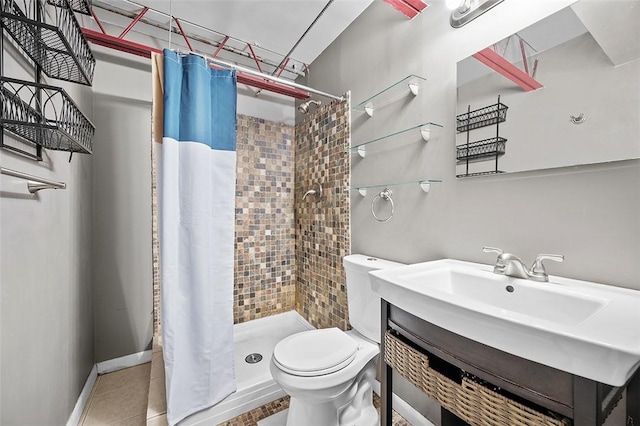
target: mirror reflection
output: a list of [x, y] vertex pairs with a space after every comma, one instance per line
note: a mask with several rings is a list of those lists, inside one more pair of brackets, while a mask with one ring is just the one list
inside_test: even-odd
[[[640, 158], [640, 36], [636, 26], [638, 11], [629, 7], [629, 2], [590, 2], [580, 1], [457, 63], [458, 94], [457, 109], [458, 119], [456, 176], [461, 177], [541, 169], [635, 158]], [[629, 43], [613, 42], [614, 37], [621, 37]]]

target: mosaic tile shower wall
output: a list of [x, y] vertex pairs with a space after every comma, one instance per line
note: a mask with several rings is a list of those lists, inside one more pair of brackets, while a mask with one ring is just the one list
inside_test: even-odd
[[158, 227], [158, 203], [157, 180], [157, 173], [156, 168], [157, 154], [156, 150], [160, 148], [159, 144], [152, 142], [151, 154], [151, 158], [152, 208], [152, 262], [153, 296], [153, 328], [154, 336], [161, 334], [160, 286], [159, 255], [160, 251]]
[[[236, 196], [234, 322], [238, 323], [295, 309], [295, 248], [294, 199], [294, 162], [293, 127], [239, 114], [237, 120], [237, 163]], [[157, 205], [155, 167], [152, 167], [153, 258], [154, 334], [161, 333], [159, 285], [159, 249], [157, 237]]]
[[[348, 312], [345, 275], [341, 259], [350, 252], [350, 203], [349, 194], [346, 190], [350, 184], [350, 154], [347, 150], [350, 142], [350, 111], [349, 102], [334, 102], [320, 108], [296, 126], [295, 136], [296, 258], [296, 310], [313, 325], [319, 328], [331, 327], [348, 328]], [[324, 196], [318, 202], [312, 197], [302, 200], [304, 193], [311, 188], [314, 182], [321, 182]]]
[[236, 235], [234, 305], [234, 322], [239, 323], [295, 309], [295, 239], [294, 206], [294, 164], [293, 127], [247, 116], [239, 115], [237, 127]]

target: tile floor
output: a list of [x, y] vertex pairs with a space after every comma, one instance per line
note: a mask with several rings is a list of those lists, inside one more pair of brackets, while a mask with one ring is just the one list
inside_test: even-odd
[[167, 426], [166, 411], [166, 396], [165, 379], [164, 364], [162, 352], [162, 347], [154, 343], [150, 375], [148, 405], [146, 413], [147, 425], [152, 426]]
[[[161, 346], [154, 346], [152, 362], [110, 373], [99, 376], [95, 384], [88, 402], [80, 421], [79, 426], [107, 425], [114, 426], [167, 426], [163, 360]], [[221, 424], [221, 426], [254, 426], [257, 421], [288, 407], [288, 396], [256, 409]], [[410, 426], [412, 425], [394, 411], [393, 426]], [[374, 404], [379, 410], [379, 399], [374, 395]]]
[[148, 396], [151, 368], [151, 363], [146, 363], [141, 365], [98, 376], [80, 421], [79, 425], [84, 426], [104, 425], [135, 426], [147, 424], [147, 414]]

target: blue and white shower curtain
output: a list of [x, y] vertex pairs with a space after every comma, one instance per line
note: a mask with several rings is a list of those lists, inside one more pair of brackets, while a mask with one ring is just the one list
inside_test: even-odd
[[193, 55], [184, 56], [165, 49], [163, 62], [164, 70], [164, 122], [159, 177], [161, 288], [163, 347], [165, 365], [168, 423], [173, 425], [189, 415], [215, 404], [236, 390], [233, 351], [233, 295], [236, 146], [236, 113], [237, 87], [235, 71], [211, 69], [203, 58]]

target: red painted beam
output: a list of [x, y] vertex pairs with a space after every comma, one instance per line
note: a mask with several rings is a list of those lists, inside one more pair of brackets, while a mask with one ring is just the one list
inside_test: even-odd
[[257, 57], [251, 44], [249, 43], [247, 43], [247, 47], [248, 46], [259, 71], [262, 72], [262, 67], [261, 69], [260, 63]]
[[397, 10], [406, 16], [410, 19], [412, 19], [420, 13], [417, 10], [408, 4], [401, 0], [382, 0], [391, 5]]
[[310, 96], [309, 92], [294, 88], [258, 77], [238, 72], [237, 75], [237, 79], [238, 83], [246, 84], [250, 86], [280, 94], [298, 99], [308, 99]]
[[187, 45], [190, 51], [193, 51], [192, 45], [191, 44], [183, 29], [181, 24], [178, 18], [173, 17], [173, 18], [177, 25], [181, 34]]
[[106, 32], [101, 22], [91, 7], [91, 13], [96, 23], [99, 27], [103, 34], [106, 34]]
[[285, 61], [282, 65], [279, 72], [275, 75], [278, 77], [280, 77], [283, 71], [285, 70], [288, 63], [290, 59], [288, 56]]
[[119, 36], [118, 38], [124, 38], [133, 27], [139, 22], [149, 9], [150, 8], [144, 7], [143, 9], [134, 19], [123, 31]]
[[214, 59], [222, 49], [229, 39], [229, 37], [230, 36], [226, 35], [222, 42], [220, 42], [216, 50], [212, 56]]
[[[88, 41], [101, 46], [143, 57], [150, 58], [152, 52], [162, 53], [162, 50], [148, 46], [105, 34], [86, 28], [82, 28], [82, 31]], [[237, 77], [238, 83], [244, 84], [298, 99], [308, 99], [310, 96], [309, 92], [274, 82], [258, 77], [238, 72]]]
[[422, 12], [428, 5], [422, 1], [420, 0], [404, 0], [405, 4], [406, 3], [419, 12]]
[[152, 52], [163, 53], [160, 49], [153, 48], [148, 46], [105, 34], [86, 28], [81, 29], [87, 40], [95, 44], [116, 50], [132, 54], [143, 57], [150, 58]]
[[410, 19], [412, 19], [416, 16], [423, 10], [428, 6], [422, 0], [382, 0], [391, 5], [397, 10], [406, 16]]
[[486, 48], [474, 54], [473, 57], [492, 69], [515, 83], [526, 91], [532, 91], [543, 87], [543, 85], [490, 48]]

